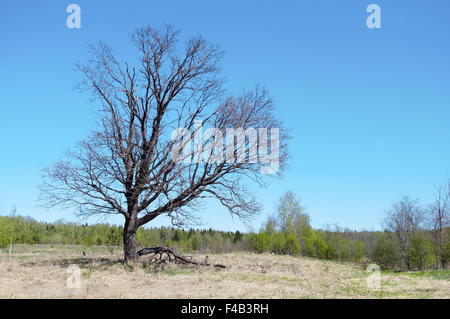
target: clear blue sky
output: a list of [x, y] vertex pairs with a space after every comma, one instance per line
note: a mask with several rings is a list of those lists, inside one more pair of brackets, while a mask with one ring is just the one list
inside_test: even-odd
[[[47, 210], [37, 207], [38, 187], [41, 181], [41, 168], [61, 158], [64, 151], [86, 136], [96, 119], [87, 98], [72, 88], [81, 78], [74, 70], [74, 63], [86, 60], [88, 44], [101, 40], [110, 44], [124, 58], [135, 56], [133, 47], [128, 40], [128, 35], [136, 27], [147, 24], [158, 26], [166, 22], [183, 29], [183, 37], [199, 33], [226, 50], [223, 70], [231, 93], [260, 82], [266, 85], [277, 104], [277, 114], [292, 131], [290, 167], [283, 180], [271, 180], [268, 189], [255, 191], [264, 208], [263, 213], [251, 224], [257, 230], [268, 214], [273, 214], [278, 197], [288, 190], [293, 190], [307, 207], [314, 227], [335, 223], [355, 229], [378, 229], [385, 210], [404, 193], [419, 199], [424, 206], [432, 200], [435, 184], [443, 181], [450, 170], [450, 1], [425, 0], [403, 1], [337, 1], [333, 0], [279, 1], [103, 1], [96, 0], [39, 1], [8, 0], [0, 2], [0, 214], [8, 214], [13, 203], [20, 213], [43, 221], [76, 220], [70, 211]], [[200, 214], [205, 227], [228, 230], [247, 230], [238, 220], [232, 220], [222, 207], [210, 202]], [[81, 29], [68, 29], [66, 8], [71, 2], [81, 6]], [[381, 29], [368, 29], [366, 8], [371, 2], [381, 6]], [[120, 218], [109, 220], [121, 224]]]

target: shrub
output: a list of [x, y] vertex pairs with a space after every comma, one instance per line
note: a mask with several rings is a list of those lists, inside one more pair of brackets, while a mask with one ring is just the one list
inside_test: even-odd
[[103, 242], [102, 238], [98, 237], [97, 237], [96, 241], [96, 245], [100, 246], [101, 244], [102, 246]]
[[393, 268], [397, 267], [399, 259], [399, 248], [397, 243], [394, 239], [390, 234], [384, 233], [379, 236], [377, 240], [375, 248], [371, 257], [373, 261], [379, 265], [382, 269], [386, 269]]
[[431, 243], [427, 237], [423, 233], [419, 233], [414, 235], [411, 243], [411, 267], [417, 270], [421, 270], [429, 268], [435, 265], [436, 260], [433, 247]]
[[268, 236], [266, 233], [262, 233], [256, 234], [252, 233], [249, 237], [250, 246], [252, 250], [258, 253], [262, 253], [268, 250], [269, 248], [270, 241]]
[[294, 233], [290, 233], [292, 234], [287, 234], [286, 237], [285, 249], [284, 250], [286, 254], [292, 255], [296, 255], [299, 253], [300, 249], [300, 245], [296, 236]]
[[270, 251], [276, 254], [284, 254], [285, 252], [285, 248], [286, 242], [285, 237], [283, 233], [277, 232], [279, 233], [273, 233], [271, 237], [270, 238]]
[[190, 243], [192, 250], [199, 250], [201, 246], [201, 235], [199, 233], [195, 233], [190, 239]]
[[450, 242], [447, 242], [443, 244], [443, 248], [441, 254], [442, 264], [443, 262], [444, 267], [450, 263]]
[[312, 235], [303, 239], [303, 255], [310, 257], [325, 259], [327, 257], [327, 253], [328, 247], [324, 240], [319, 236], [313, 233], [312, 234]]

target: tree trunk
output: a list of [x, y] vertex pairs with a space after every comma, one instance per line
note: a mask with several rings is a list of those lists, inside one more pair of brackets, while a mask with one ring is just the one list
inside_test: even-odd
[[137, 256], [136, 233], [137, 229], [136, 225], [136, 221], [131, 219], [127, 219], [125, 223], [124, 230], [123, 238], [124, 244], [124, 262], [126, 263], [129, 261], [135, 261], [137, 260]]
[[442, 224], [443, 214], [440, 214], [439, 223], [439, 260], [443, 269], [445, 269], [446, 268], [445, 261], [442, 254], [443, 250], [442, 240], [443, 226]]

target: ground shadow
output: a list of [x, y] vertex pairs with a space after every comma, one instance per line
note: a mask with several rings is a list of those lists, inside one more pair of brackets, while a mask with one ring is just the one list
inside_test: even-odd
[[54, 266], [67, 267], [71, 265], [77, 265], [81, 268], [95, 268], [111, 266], [119, 264], [124, 264], [123, 259], [114, 258], [96, 257], [76, 257], [74, 258], [64, 258], [48, 260], [33, 261], [22, 263], [23, 266], [30, 266], [28, 267], [37, 266]]

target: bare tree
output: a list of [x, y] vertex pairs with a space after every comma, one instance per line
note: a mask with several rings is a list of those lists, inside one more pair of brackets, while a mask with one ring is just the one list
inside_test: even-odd
[[[136, 259], [136, 230], [164, 213], [170, 217], [174, 226], [195, 223], [195, 209], [203, 198], [216, 198], [233, 215], [245, 220], [259, 211], [260, 206], [245, 185], [246, 181], [262, 185], [267, 182], [263, 175], [271, 172], [279, 176], [285, 168], [288, 157], [287, 143], [288, 135], [280, 122], [273, 116], [273, 103], [266, 90], [259, 86], [238, 96], [225, 96], [224, 81], [220, 76], [220, 64], [223, 53], [218, 47], [207, 43], [200, 35], [186, 41], [183, 48], [177, 46], [180, 32], [168, 24], [161, 28], [143, 27], [136, 30], [130, 38], [139, 52], [139, 59], [134, 66], [118, 60], [108, 45], [101, 43], [91, 47], [91, 59], [85, 64], [79, 64], [78, 69], [85, 77], [79, 88], [90, 91], [99, 108], [100, 119], [97, 129], [73, 151], [68, 152], [68, 159], [58, 162], [46, 170], [41, 188], [42, 200], [48, 206], [75, 207], [81, 216], [121, 214], [125, 219], [123, 238], [125, 261]], [[202, 127], [210, 128], [202, 134]]]
[[441, 264], [442, 268], [446, 268], [446, 259], [442, 257], [443, 249], [443, 245], [445, 241], [444, 236], [444, 232], [447, 227], [449, 227], [450, 221], [450, 179], [446, 184], [438, 185], [436, 192], [436, 197], [434, 203], [429, 207], [428, 214], [430, 227], [433, 235], [436, 256], [436, 260]]
[[387, 215], [384, 221], [385, 228], [395, 234], [400, 244], [400, 252], [402, 260], [402, 267], [409, 269], [411, 268], [410, 252], [412, 240], [415, 234], [420, 228], [424, 220], [424, 215], [423, 211], [418, 204], [418, 200], [413, 200], [406, 196], [405, 196], [399, 201], [394, 203], [391, 208], [387, 211]]

